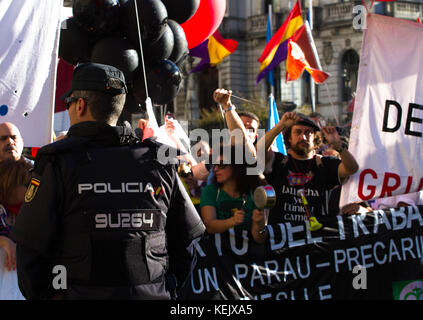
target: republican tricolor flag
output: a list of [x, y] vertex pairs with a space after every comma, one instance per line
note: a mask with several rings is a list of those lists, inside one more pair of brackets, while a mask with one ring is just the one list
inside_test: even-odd
[[213, 67], [220, 63], [224, 58], [231, 54], [237, 49], [238, 43], [237, 41], [230, 39], [224, 39], [220, 34], [218, 30], [216, 30], [215, 33], [206, 40], [196, 47], [192, 48], [189, 53], [192, 56], [197, 57], [202, 59], [197, 66], [193, 68], [191, 72], [198, 72], [208, 68]]
[[258, 60], [261, 64], [259, 73], [257, 77], [256, 82], [257, 83], [270, 71], [287, 58], [288, 50], [288, 41], [294, 34], [303, 24], [303, 21], [301, 15], [301, 10], [300, 3], [298, 0], [297, 2], [287, 18], [283, 24], [273, 36], [267, 43], [262, 54]]
[[298, 44], [291, 40], [289, 40], [288, 45], [288, 54], [286, 64], [286, 81], [290, 81], [298, 79], [302, 74], [304, 70], [307, 70], [313, 79], [317, 83], [323, 83], [330, 75], [316, 68], [311, 67], [309, 63], [306, 59], [304, 54]]

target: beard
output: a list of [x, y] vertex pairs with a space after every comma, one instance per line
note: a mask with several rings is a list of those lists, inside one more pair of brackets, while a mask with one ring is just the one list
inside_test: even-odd
[[302, 141], [294, 145], [291, 145], [291, 149], [297, 154], [301, 156], [307, 156], [311, 151], [312, 153], [313, 149], [311, 145], [307, 142]]

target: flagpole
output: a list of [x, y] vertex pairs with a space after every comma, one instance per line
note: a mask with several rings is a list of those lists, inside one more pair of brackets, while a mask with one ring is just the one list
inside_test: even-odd
[[[272, 4], [269, 4], [268, 7], [268, 18], [270, 31], [270, 35], [265, 35], [270, 39], [266, 39], [266, 43], [267, 42], [272, 38], [273, 34], [272, 25], [273, 27], [272, 14]], [[268, 73], [268, 77], [272, 77], [271, 81], [268, 81], [270, 86], [270, 93], [273, 97], [274, 95], [274, 87], [273, 74], [273, 70]]]
[[[319, 57], [318, 56], [317, 49], [314, 42], [310, 28], [308, 21], [305, 22], [306, 31], [310, 45], [312, 49], [313, 55], [315, 59], [317, 66], [318, 70], [322, 70], [322, 68]], [[328, 92], [330, 104], [331, 104], [332, 110], [333, 113], [338, 126], [339, 126], [339, 122], [338, 118], [336, 114], [334, 105], [332, 101], [330, 92], [328, 88], [327, 82], [324, 82], [325, 86]]]
[[[312, 112], [315, 112], [316, 110], [315, 91], [315, 83], [313, 78], [311, 76], [310, 78], [310, 92], [311, 98]], [[308, 9], [309, 17], [310, 29], [312, 32], [313, 28], [313, 13], [312, 0], [309, 0], [309, 11]]]

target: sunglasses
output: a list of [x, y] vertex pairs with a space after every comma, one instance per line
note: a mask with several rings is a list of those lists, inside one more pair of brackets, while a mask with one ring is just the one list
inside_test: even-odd
[[65, 106], [67, 110], [70, 108], [71, 103], [78, 101], [80, 98], [85, 100], [86, 102], [87, 100], [87, 98], [81, 97], [68, 97], [64, 99], [65, 103]]

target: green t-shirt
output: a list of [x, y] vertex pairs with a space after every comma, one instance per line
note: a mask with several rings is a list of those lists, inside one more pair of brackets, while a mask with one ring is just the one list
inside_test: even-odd
[[[216, 208], [216, 213], [217, 219], [224, 220], [233, 216], [232, 209], [236, 208], [241, 209], [243, 201], [243, 197], [235, 198], [228, 195], [225, 191], [221, 189], [219, 190], [217, 186], [213, 184], [211, 184], [204, 187], [202, 191], [200, 203], [200, 208], [204, 206], [212, 206]], [[244, 207], [245, 214], [243, 223], [239, 226], [245, 229], [249, 230], [251, 227], [251, 219], [253, 210], [257, 208], [254, 203], [251, 192], [248, 194], [246, 203]]]

